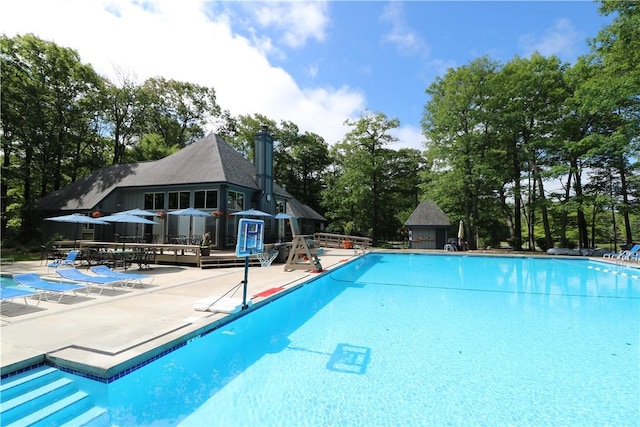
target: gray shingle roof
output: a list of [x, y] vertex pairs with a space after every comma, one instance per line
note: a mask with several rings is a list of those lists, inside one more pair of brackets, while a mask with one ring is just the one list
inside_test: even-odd
[[[227, 183], [258, 191], [259, 187], [255, 179], [255, 166], [217, 135], [211, 134], [160, 160], [154, 161], [112, 165], [100, 169], [87, 177], [48, 195], [38, 201], [36, 208], [51, 211], [88, 211], [94, 209], [111, 193], [119, 188], [147, 187], [186, 184]], [[325, 221], [326, 219], [309, 207], [294, 199], [292, 195], [274, 182], [273, 187], [274, 194], [289, 199], [291, 213], [300, 218], [313, 219]]]
[[447, 216], [435, 202], [426, 199], [425, 201], [421, 202], [404, 224], [406, 226], [451, 226], [450, 222]]
[[101, 169], [89, 176], [42, 198], [37, 204], [37, 208], [51, 210], [89, 210], [95, 208], [106, 196], [117, 188], [145, 187], [149, 186], [204, 183], [218, 183], [225, 182], [255, 190], [259, 189], [255, 179], [255, 166], [215, 134], [210, 135], [187, 146], [178, 152], [156, 161], [112, 165]]

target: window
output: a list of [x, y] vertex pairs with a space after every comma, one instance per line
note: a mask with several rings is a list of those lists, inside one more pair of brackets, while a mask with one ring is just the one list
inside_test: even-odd
[[207, 190], [205, 191], [194, 191], [194, 208], [199, 209], [218, 209], [218, 190]]
[[233, 191], [229, 191], [228, 200], [228, 206], [230, 211], [240, 211], [244, 209], [244, 193], [237, 192]]
[[144, 193], [144, 210], [162, 210], [166, 207], [164, 205], [165, 193]]
[[191, 192], [186, 191], [182, 192], [168, 192], [168, 209], [184, 209], [189, 207], [190, 193]]

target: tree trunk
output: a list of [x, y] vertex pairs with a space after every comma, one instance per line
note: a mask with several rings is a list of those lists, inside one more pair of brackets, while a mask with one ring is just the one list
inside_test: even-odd
[[630, 206], [628, 194], [628, 186], [626, 176], [625, 159], [621, 157], [618, 163], [618, 170], [620, 177], [621, 186], [622, 204], [620, 211], [623, 216], [625, 227], [625, 242], [628, 246], [633, 242], [631, 228], [631, 224], [629, 212], [629, 206]]
[[577, 217], [577, 222], [579, 237], [579, 249], [590, 247], [589, 242], [588, 225], [584, 214], [583, 205], [584, 200], [581, 182], [581, 172], [575, 159], [572, 164], [572, 168], [574, 172], [575, 180], [574, 184], [575, 198], [578, 202]]

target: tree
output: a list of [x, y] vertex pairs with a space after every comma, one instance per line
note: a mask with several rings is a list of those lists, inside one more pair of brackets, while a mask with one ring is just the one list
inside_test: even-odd
[[[426, 192], [452, 215], [465, 220], [466, 236], [475, 236], [478, 231], [478, 224], [482, 223], [480, 204], [482, 199], [493, 196], [495, 192], [507, 179], [505, 175], [507, 159], [503, 148], [498, 146], [499, 136], [496, 132], [495, 113], [497, 106], [495, 100], [498, 88], [494, 85], [499, 65], [485, 56], [466, 66], [448, 70], [445, 76], [436, 80], [426, 91], [432, 97], [426, 105], [422, 121], [423, 132], [429, 142], [426, 155], [432, 168], [429, 188]], [[476, 239], [470, 239], [469, 245], [472, 250], [477, 247]]]
[[638, 199], [639, 194], [636, 188], [634, 197], [629, 183], [634, 182], [633, 171], [636, 167], [631, 163], [631, 159], [637, 159], [640, 148], [640, 86], [640, 3], [633, 1], [623, 1], [603, 0], [600, 7], [600, 12], [605, 15], [616, 14], [611, 24], [602, 29], [591, 43], [592, 53], [591, 60], [600, 67], [601, 72], [593, 76], [582, 88], [586, 106], [592, 111], [607, 111], [616, 118], [609, 121], [610, 127], [602, 136], [603, 151], [608, 156], [610, 165], [617, 171], [620, 179], [617, 207], [624, 220], [624, 232], [625, 240], [629, 245], [633, 240], [630, 214], [634, 208], [633, 199]]
[[150, 133], [156, 133], [161, 135], [168, 146], [178, 145], [181, 149], [187, 144], [205, 135], [205, 127], [220, 114], [220, 108], [217, 103], [214, 89], [187, 82], [182, 82], [159, 77], [149, 79], [143, 84], [141, 97], [146, 119], [146, 131]]
[[323, 194], [323, 203], [327, 210], [328, 216], [339, 221], [344, 229], [345, 225], [363, 234], [369, 234], [369, 230], [374, 243], [382, 238], [381, 229], [382, 219], [387, 217], [387, 206], [392, 202], [385, 184], [394, 151], [385, 148], [388, 144], [396, 139], [387, 132], [399, 126], [399, 119], [388, 119], [384, 114], [365, 111], [358, 120], [348, 120], [344, 122], [353, 129], [346, 134], [344, 139], [332, 148], [332, 154], [337, 165], [328, 181], [332, 184]]
[[227, 142], [237, 151], [245, 156], [248, 160], [253, 161], [254, 157], [255, 143], [256, 134], [261, 128], [266, 127], [272, 135], [273, 139], [278, 141], [278, 137], [275, 133], [277, 126], [276, 122], [261, 114], [254, 114], [253, 116], [247, 115], [240, 115], [235, 121], [234, 134], [228, 137]]
[[316, 134], [308, 132], [301, 134], [297, 125], [291, 122], [283, 121], [275, 133], [276, 143], [274, 157], [274, 177], [279, 184], [286, 186], [287, 190], [299, 200], [319, 212], [322, 212], [321, 199], [321, 193], [323, 186], [323, 175], [330, 162], [328, 146], [322, 137]]
[[[36, 229], [37, 218], [31, 217], [31, 207], [35, 200], [73, 181], [99, 165], [102, 157], [105, 140], [100, 135], [102, 81], [90, 65], [82, 64], [76, 51], [60, 47], [29, 34], [12, 38], [0, 37], [2, 64], [3, 95], [1, 100], [4, 156], [2, 184], [3, 234], [7, 226], [7, 207], [18, 203], [22, 208], [22, 238], [27, 241]], [[21, 187], [12, 193], [13, 200], [9, 200], [8, 185]]]
[[112, 164], [122, 163], [125, 159], [126, 149], [132, 147], [139, 138], [139, 136], [143, 129], [143, 112], [141, 94], [141, 87], [138, 85], [129, 77], [118, 71], [118, 83], [113, 83], [106, 80], [105, 87], [105, 112], [107, 125], [112, 141], [113, 149]]
[[[541, 211], [546, 247], [554, 246], [549, 220], [544, 180], [555, 163], [551, 154], [554, 150], [562, 102], [567, 96], [563, 79], [567, 66], [554, 56], [546, 58], [535, 52], [529, 59], [516, 57], [505, 65], [500, 73], [499, 82], [502, 90], [494, 95], [502, 106], [496, 118], [500, 123], [500, 133], [504, 135], [505, 150], [512, 156], [512, 179], [515, 207], [514, 217], [517, 225], [521, 216], [526, 219], [528, 227], [528, 244], [530, 249], [535, 248], [535, 211]], [[524, 207], [527, 216], [520, 213], [521, 202], [526, 198], [528, 203]], [[519, 247], [519, 230], [516, 230], [514, 246]], [[524, 192], [521, 186], [524, 177], [529, 183]]]

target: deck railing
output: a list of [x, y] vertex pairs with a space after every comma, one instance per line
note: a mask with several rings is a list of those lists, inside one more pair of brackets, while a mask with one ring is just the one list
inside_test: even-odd
[[371, 239], [366, 237], [347, 235], [327, 233], [314, 233], [314, 240], [317, 241], [320, 246], [334, 248], [343, 248], [343, 241], [348, 240], [352, 242], [352, 247], [357, 248], [367, 249], [371, 244]]

